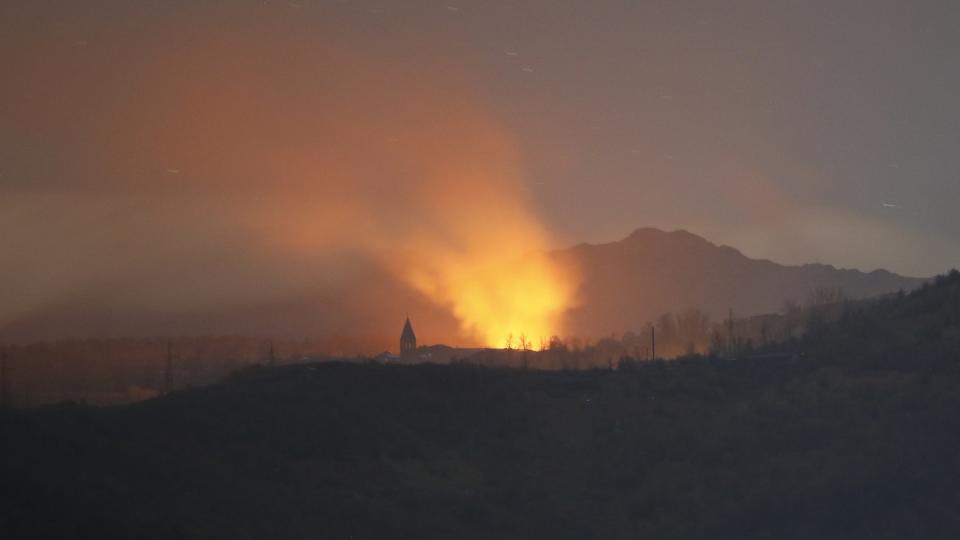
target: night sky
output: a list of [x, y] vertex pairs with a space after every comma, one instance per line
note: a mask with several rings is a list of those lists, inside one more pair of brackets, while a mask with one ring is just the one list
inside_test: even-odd
[[[5, 2], [0, 9], [0, 247], [8, 264], [0, 275], [14, 292], [0, 311], [0, 324], [92, 296], [127, 305], [159, 305], [206, 291], [205, 307], [293, 296], [315, 283], [309, 268], [341, 263], [345, 244], [379, 261], [385, 249], [457, 252], [465, 257], [432, 261], [429, 269], [483, 258], [510, 228], [524, 231], [508, 252], [617, 240], [638, 227], [685, 229], [753, 256], [791, 264], [817, 262], [926, 277], [960, 264], [960, 99], [960, 7], [951, 2], [559, 2], [377, 2], [300, 0], [292, 2]], [[444, 306], [456, 280], [421, 275], [418, 269], [403, 279]], [[492, 222], [506, 229], [477, 235], [477, 225]], [[192, 277], [172, 285], [171, 274]]]
[[[818, 261], [867, 269], [881, 267], [916, 275], [930, 275], [960, 263], [960, 214], [954, 209], [960, 198], [960, 77], [960, 7], [947, 2], [480, 2], [426, 17], [464, 51], [463, 64], [519, 140], [530, 171], [530, 186], [549, 225], [565, 240], [605, 241], [641, 225], [688, 229], [756, 256], [792, 263]], [[382, 16], [414, 20], [396, 10]]]

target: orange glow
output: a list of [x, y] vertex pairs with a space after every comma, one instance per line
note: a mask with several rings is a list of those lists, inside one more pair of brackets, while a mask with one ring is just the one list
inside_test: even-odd
[[570, 276], [562, 274], [542, 252], [529, 250], [544, 247], [533, 223], [526, 223], [527, 231], [522, 231], [519, 226], [523, 216], [515, 216], [512, 228], [494, 224], [495, 231], [478, 230], [477, 235], [464, 237], [465, 244], [454, 249], [418, 251], [413, 264], [406, 270], [405, 277], [413, 286], [436, 302], [449, 308], [458, 320], [465, 335], [489, 347], [503, 347], [509, 335], [517, 340], [524, 335], [531, 345], [561, 332], [563, 315], [572, 303], [573, 293]]
[[[90, 205], [79, 204], [86, 222], [103, 223], [104, 230], [90, 228], [90, 240], [70, 243], [103, 251], [144, 248], [143, 254], [124, 253], [125, 267], [97, 266], [111, 257], [84, 255], [82, 265], [73, 264], [77, 291], [107, 280], [118, 292], [111, 295], [136, 308], [193, 311], [231, 305], [259, 305], [280, 299], [321, 298], [316, 307], [346, 331], [356, 331], [357, 322], [377, 321], [376, 332], [393, 334], [384, 319], [396, 320], [417, 301], [427, 307], [412, 315], [421, 335], [434, 342], [503, 346], [507, 334], [528, 336], [531, 342], [564, 332], [563, 317], [572, 300], [571, 277], [561, 274], [542, 254], [549, 242], [529, 200], [520, 157], [509, 133], [450, 64], [447, 55], [415, 35], [396, 35], [417, 53], [397, 59], [392, 40], [360, 47], [334, 27], [318, 32], [316, 21], [277, 32], [273, 22], [255, 13], [227, 24], [219, 17], [195, 17], [192, 31], [155, 20], [136, 38], [143, 41], [131, 71], [99, 73], [96, 61], [63, 72], [95, 70], [83, 95], [98, 97], [107, 89], [116, 94], [103, 99], [102, 122], [81, 137], [67, 133], [63, 139], [97, 139], [83, 158], [92, 173]], [[11, 321], [53, 300], [40, 298], [0, 316]], [[61, 126], [60, 102], [49, 102], [51, 129]], [[357, 268], [376, 266], [375, 278], [359, 278]], [[399, 282], [400, 291], [372, 280], [382, 278]], [[106, 87], [98, 83], [116, 76], [129, 78]], [[37, 263], [33, 267], [59, 268], [69, 265]], [[322, 334], [330, 329], [319, 323], [311, 331]], [[347, 309], [355, 314], [350, 324], [344, 322]], [[35, 70], [54, 73], [45, 62]], [[34, 206], [48, 208], [40, 194]], [[82, 100], [70, 106], [85, 110]]]
[[528, 258], [518, 266], [503, 262], [463, 275], [452, 273], [448, 278], [454, 281], [451, 303], [455, 314], [462, 322], [464, 329], [483, 338], [488, 346], [503, 346], [508, 335], [518, 339], [524, 335], [530, 344], [541, 341], [559, 333], [561, 317], [570, 304], [571, 292], [568, 282], [556, 272], [545, 258], [537, 256]]

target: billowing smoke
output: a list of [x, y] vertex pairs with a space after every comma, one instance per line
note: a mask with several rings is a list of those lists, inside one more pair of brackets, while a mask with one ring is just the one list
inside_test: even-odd
[[[424, 37], [365, 35], [379, 29], [361, 26], [359, 37], [320, 20], [301, 21], [250, 7], [227, 19], [212, 9], [179, 7], [180, 13], [121, 12], [107, 23], [87, 23], [76, 14], [69, 25], [54, 24], [52, 17], [23, 12], [27, 28], [7, 33], [2, 59], [14, 69], [13, 84], [0, 91], [6, 110], [0, 135], [6, 151], [0, 184], [0, 248], [7, 262], [0, 270], [6, 294], [0, 305], [0, 330], [10, 336], [38, 321], [53, 320], [45, 331], [55, 335], [141, 333], [275, 332], [292, 324], [295, 332], [394, 332], [376, 325], [412, 309], [423, 309], [428, 335], [457, 342], [502, 345], [507, 333], [539, 338], [562, 331], [563, 315], [572, 301], [571, 276], [561, 274], [541, 254], [548, 237], [531, 211], [520, 161], [509, 136], [457, 73], [453, 63]], [[309, 327], [246, 315], [243, 324], [231, 324], [228, 313], [272, 313], [269, 307], [294, 303]], [[455, 320], [455, 335], [443, 335]], [[393, 52], [398, 40], [406, 53]]]

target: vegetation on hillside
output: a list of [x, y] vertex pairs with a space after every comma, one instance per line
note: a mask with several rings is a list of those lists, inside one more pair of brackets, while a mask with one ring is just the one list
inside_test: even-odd
[[10, 538], [801, 538], [954, 538], [960, 531], [960, 490], [955, 481], [960, 471], [960, 317], [960, 275], [955, 272], [915, 292], [850, 307], [834, 322], [812, 325], [804, 337], [771, 346], [768, 352], [802, 350], [803, 357], [749, 355], [635, 363], [623, 370], [546, 371], [454, 365], [391, 366], [372, 363], [328, 363], [243, 370], [226, 382], [128, 406], [101, 408], [67, 404], [27, 411], [8, 411], [0, 416], [5, 456], [0, 465], [0, 531]]

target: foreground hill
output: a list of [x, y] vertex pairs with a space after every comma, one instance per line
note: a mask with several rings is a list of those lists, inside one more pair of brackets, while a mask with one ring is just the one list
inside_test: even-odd
[[715, 245], [700, 237], [685, 231], [666, 232], [655, 229], [639, 229], [621, 241], [598, 245], [582, 244], [569, 249], [552, 253], [555, 260], [579, 270], [582, 281], [580, 295], [581, 304], [571, 315], [570, 327], [582, 335], [603, 336], [615, 331], [635, 330], [664, 313], [691, 307], [702, 309], [715, 320], [723, 318], [731, 307], [739, 316], [778, 312], [786, 299], [804, 301], [816, 289], [841, 289], [848, 298], [864, 298], [918, 287], [924, 280], [905, 277], [881, 270], [866, 273], [819, 264], [784, 266], [765, 260], [750, 259], [732, 247]]
[[0, 530], [6, 538], [936, 538], [955, 538], [959, 532], [960, 431], [960, 274], [953, 274], [915, 293], [859, 306], [840, 320], [786, 346], [807, 352], [801, 359], [690, 360], [636, 363], [618, 371], [544, 372], [429, 365], [410, 366], [334, 363], [249, 370], [223, 383], [129, 406], [102, 409], [71, 405], [0, 414], [4, 451], [0, 466]]

